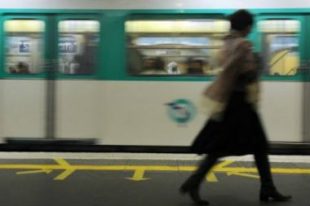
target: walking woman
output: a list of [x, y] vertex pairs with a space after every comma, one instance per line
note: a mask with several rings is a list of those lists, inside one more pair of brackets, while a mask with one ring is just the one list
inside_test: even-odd
[[270, 166], [267, 154], [268, 148], [267, 139], [259, 116], [256, 110], [258, 98], [258, 78], [259, 73], [258, 64], [252, 50], [250, 42], [245, 39], [250, 32], [253, 24], [253, 18], [252, 14], [245, 10], [238, 10], [229, 17], [231, 25], [231, 31], [224, 39], [224, 45], [221, 50], [218, 57], [218, 61], [223, 70], [216, 80], [206, 90], [204, 95], [212, 102], [217, 102], [218, 107], [214, 111], [209, 119], [196, 138], [192, 146], [193, 152], [200, 154], [207, 154], [200, 164], [198, 168], [183, 184], [179, 190], [183, 193], [187, 193], [197, 205], [209, 205], [207, 201], [200, 198], [199, 189], [201, 183], [206, 175], [221, 157], [233, 155], [238, 155], [253, 154], [260, 177], [261, 184], [260, 195], [259, 197], [261, 201], [266, 201], [270, 200], [277, 201], [287, 201], [291, 199], [291, 196], [284, 196], [278, 192], [273, 182]]

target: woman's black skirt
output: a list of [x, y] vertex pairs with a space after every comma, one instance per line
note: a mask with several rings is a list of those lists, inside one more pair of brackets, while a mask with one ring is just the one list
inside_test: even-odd
[[260, 119], [256, 111], [251, 104], [247, 103], [245, 99], [246, 95], [245, 92], [233, 92], [224, 112], [221, 120], [217, 120], [209, 119], [206, 123], [195, 139], [191, 148], [193, 153], [204, 154], [214, 154], [220, 156], [240, 155], [251, 154], [258, 152], [267, 152], [268, 145], [265, 133]]

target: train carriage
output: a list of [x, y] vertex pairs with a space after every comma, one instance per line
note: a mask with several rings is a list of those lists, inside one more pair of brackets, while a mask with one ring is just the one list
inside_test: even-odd
[[262, 97], [260, 109], [270, 141], [278, 143], [307, 143], [310, 139], [308, 124], [310, 111], [308, 107], [309, 99], [309, 78], [310, 42], [307, 38], [310, 34], [310, 2], [305, 0], [290, 1], [286, 0], [271, 1], [261, 0], [252, 2], [240, 0], [212, 2], [208, 1], [145, 1], [141, 0], [127, 1], [92, 0], [88, 1], [76, 0], [49, 1], [45, 0], [12, 0], [0, 3], [0, 78], [0, 138], [3, 144], [8, 137], [43, 139], [84, 139], [95, 138], [98, 145], [149, 146], [188, 146], [207, 118], [201, 103], [201, 95], [203, 90], [216, 76], [221, 70], [217, 65], [215, 57], [230, 26], [226, 19], [227, 15], [240, 8], [249, 9], [255, 16], [256, 21], [250, 39], [253, 43], [254, 49], [260, 56], [262, 76]]

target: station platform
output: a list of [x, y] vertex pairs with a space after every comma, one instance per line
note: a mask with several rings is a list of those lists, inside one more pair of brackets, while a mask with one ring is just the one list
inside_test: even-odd
[[[0, 156], [1, 205], [6, 206], [160, 206], [179, 206], [194, 205], [188, 196], [181, 195], [178, 190], [180, 186], [195, 168], [201, 156], [189, 154], [148, 154], [116, 153], [56, 153], [2, 152]], [[272, 205], [295, 206], [310, 206], [310, 156], [270, 156], [273, 176], [278, 189], [284, 194], [289, 194], [294, 197], [291, 201], [283, 203], [262, 203], [258, 201], [259, 187], [259, 178], [251, 155], [245, 156], [223, 158], [206, 178], [201, 188], [201, 196], [215, 206], [228, 206], [232, 205], [245, 206]]]

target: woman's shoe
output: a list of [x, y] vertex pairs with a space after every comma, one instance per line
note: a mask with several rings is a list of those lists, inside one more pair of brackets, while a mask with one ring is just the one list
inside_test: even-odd
[[209, 202], [205, 200], [201, 199], [200, 195], [199, 194], [198, 189], [191, 188], [189, 187], [185, 184], [184, 184], [180, 187], [180, 191], [183, 195], [184, 194], [188, 193], [190, 197], [196, 205], [202, 205], [200, 206], [205, 205], [203, 206], [209, 205]]
[[275, 187], [271, 187], [269, 188], [262, 188], [260, 192], [260, 201], [267, 202], [270, 200], [278, 202], [283, 202], [288, 201], [293, 197], [289, 195], [283, 195], [277, 191]]

